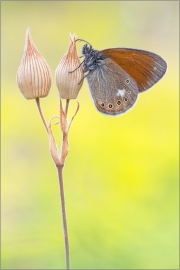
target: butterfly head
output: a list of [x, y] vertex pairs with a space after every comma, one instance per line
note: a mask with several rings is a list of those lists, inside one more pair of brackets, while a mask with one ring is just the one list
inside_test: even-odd
[[103, 59], [106, 58], [100, 52], [100, 51], [94, 49], [91, 44], [84, 40], [81, 40], [86, 42], [86, 43], [82, 48], [82, 54], [84, 58], [83, 64], [82, 67], [83, 67], [83, 71], [86, 72], [94, 70], [99, 66], [103, 64], [104, 64]]
[[93, 49], [92, 45], [85, 44], [82, 48], [82, 55], [85, 57], [87, 57], [91, 55], [94, 55], [95, 50]]

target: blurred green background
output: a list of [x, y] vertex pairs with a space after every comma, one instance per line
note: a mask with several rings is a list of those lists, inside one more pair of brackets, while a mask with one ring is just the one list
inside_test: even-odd
[[[49, 96], [41, 101], [46, 120], [59, 113], [59, 101], [54, 76], [55, 69], [69, 45], [69, 32], [77, 34], [78, 38], [86, 39], [97, 49], [120, 47], [138, 48], [154, 52], [162, 56], [168, 63], [168, 70], [164, 78], [150, 90], [140, 95], [135, 107], [124, 115], [117, 117], [109, 117], [99, 113], [95, 108], [85, 81], [78, 98], [80, 109], [70, 131], [70, 150], [64, 170], [66, 200], [72, 269], [178, 269], [178, 124], [179, 56], [179, 1], [95, 1], [91, 2], [75, 1], [2, 1], [1, 5], [2, 65], [1, 81], [2, 95], [2, 231], [2, 245], [1, 268], [6, 269], [65, 269], [64, 244], [57, 172], [49, 154], [48, 138], [37, 110], [35, 101], [26, 101], [16, 86], [16, 73], [23, 54], [26, 28], [30, 26], [33, 40], [39, 50], [50, 65], [53, 76], [53, 84]], [[58, 144], [62, 143], [58, 125], [52, 125]], [[73, 100], [70, 104], [70, 113], [73, 114], [77, 103]], [[77, 43], [79, 56], [83, 43]]]

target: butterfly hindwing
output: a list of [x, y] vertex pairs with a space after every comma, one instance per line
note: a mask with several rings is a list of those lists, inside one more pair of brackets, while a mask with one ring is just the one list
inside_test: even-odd
[[117, 64], [109, 58], [104, 59], [104, 64], [100, 66], [93, 70], [88, 74], [87, 79], [89, 86], [95, 105], [99, 111], [103, 113], [113, 115], [120, 114], [125, 112], [133, 106], [136, 101], [139, 91], [138, 87], [135, 81]]

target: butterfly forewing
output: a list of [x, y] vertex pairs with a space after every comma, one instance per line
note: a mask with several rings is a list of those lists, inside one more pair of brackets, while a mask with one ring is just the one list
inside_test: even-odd
[[114, 115], [123, 113], [132, 107], [136, 101], [139, 91], [138, 87], [135, 81], [117, 64], [109, 58], [104, 59], [104, 64], [90, 72], [87, 79], [92, 96], [97, 109], [103, 113]]
[[162, 78], [165, 73], [167, 68], [167, 64], [161, 57], [156, 54], [146, 51], [142, 50], [130, 49], [118, 48], [114, 48], [116, 49], [108, 49], [100, 51], [103, 55], [105, 55], [109, 58], [110, 58], [115, 62], [125, 71], [132, 77], [138, 86], [140, 92], [144, 91], [150, 88], [151, 87]]

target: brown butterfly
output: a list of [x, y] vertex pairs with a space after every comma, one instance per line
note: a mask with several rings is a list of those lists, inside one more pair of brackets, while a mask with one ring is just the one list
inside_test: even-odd
[[87, 77], [88, 84], [96, 107], [100, 112], [111, 115], [117, 115], [125, 112], [133, 106], [137, 100], [138, 94], [150, 88], [162, 78], [166, 71], [167, 67], [167, 63], [157, 54], [147, 51], [135, 49], [123, 48], [115, 48], [98, 51], [93, 49], [92, 45], [83, 39], [78, 39], [75, 41], [82, 41], [86, 42], [82, 49], [82, 54], [85, 60], [81, 63], [85, 74], [84, 78]]

